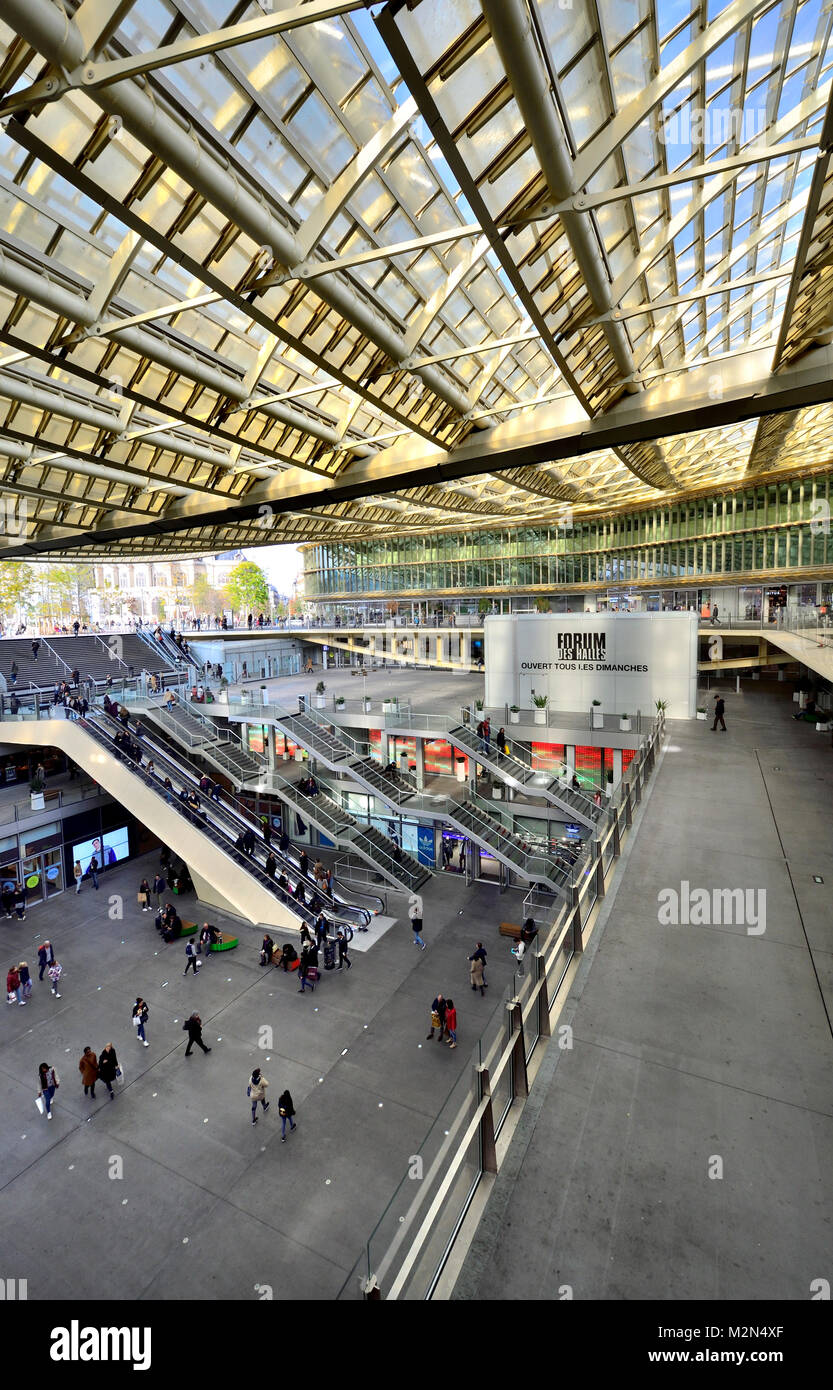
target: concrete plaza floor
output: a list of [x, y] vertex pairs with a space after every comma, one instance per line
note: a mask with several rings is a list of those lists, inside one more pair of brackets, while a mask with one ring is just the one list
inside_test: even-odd
[[[297, 994], [297, 976], [258, 966], [260, 931], [199, 907], [193, 896], [179, 901], [182, 917], [206, 917], [240, 936], [240, 946], [184, 978], [184, 942], [165, 946], [135, 900], [138, 884], [159, 862], [154, 854], [103, 874], [97, 894], [90, 885], [32, 909], [24, 922], [0, 920], [7, 966], [26, 958], [36, 983], [27, 1008], [4, 1004], [0, 1016], [0, 1181], [4, 1213], [4, 1275], [28, 1280], [28, 1299], [256, 1299], [255, 1285], [271, 1285], [275, 1297], [334, 1299], [461, 1071], [470, 1065], [472, 1047], [500, 1002], [513, 962], [495, 924], [511, 912], [520, 921], [521, 893], [500, 897], [488, 884], [468, 888], [456, 874], [439, 875], [424, 889], [426, 952], [414, 947], [403, 895], [387, 895], [400, 920], [354, 958], [350, 971], [324, 972], [314, 994]], [[109, 1040], [126, 1070], [126, 1083], [111, 1103], [101, 1082], [92, 1101], [83, 1095], [77, 1061], [87, 1043], [98, 1053]], [[438, 990], [456, 998], [461, 1044], [457, 1050], [425, 1042], [431, 1002]], [[49, 936], [65, 969], [59, 1000], [37, 978], [37, 944]], [[54, 1064], [61, 1080], [51, 1124], [34, 1107], [39, 1062]], [[270, 1079], [271, 1111], [253, 1128], [245, 1089], [254, 1064]], [[483, 998], [470, 992], [467, 958], [478, 938], [486, 940], [492, 986]], [[195, 1009], [201, 1014], [209, 1056], [196, 1049], [186, 1060], [182, 1020]], [[298, 1131], [282, 1145], [276, 1099], [289, 1086], [297, 1109]], [[130, 1016], [137, 993], [149, 1002], [148, 1049], [138, 1043]]]
[[[726, 693], [727, 734], [700, 723], [670, 723], [668, 743], [639, 826], [578, 974], [561, 1022], [573, 1028], [572, 1049], [549, 1048], [454, 1291], [454, 1299], [810, 1300], [814, 1280], [830, 1278], [833, 1225], [833, 1044], [833, 758], [830, 735], [793, 721], [787, 685], [760, 683], [739, 696]], [[754, 890], [756, 913], [765, 892], [766, 930], [750, 935], [746, 924], [662, 925], [657, 894], [685, 881], [693, 888]]]

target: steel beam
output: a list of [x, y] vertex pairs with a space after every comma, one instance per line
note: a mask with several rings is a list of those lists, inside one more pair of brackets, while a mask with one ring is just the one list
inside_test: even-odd
[[[553, 101], [551, 86], [525, 0], [480, 0], [482, 9], [552, 198], [562, 204], [571, 201], [581, 184], [574, 181], [573, 164]], [[610, 280], [586, 215], [564, 208], [559, 217], [596, 313], [603, 316], [613, 307]], [[630, 343], [621, 322], [606, 318], [602, 325], [611, 354], [621, 375], [631, 379], [636, 367]]]
[[313, 509], [361, 497], [394, 493], [430, 483], [435, 484], [547, 462], [572, 459], [602, 450], [714, 428], [833, 401], [833, 347], [823, 347], [806, 354], [801, 363], [774, 376], [769, 371], [769, 350], [735, 360], [734, 375], [726, 374], [721, 400], [712, 399], [714, 369], [710, 364], [689, 373], [685, 399], [673, 380], [637, 396], [625, 398], [603, 416], [586, 421], [574, 399], [560, 403], [561, 408], [539, 412], [540, 418], [509, 424], [470, 437], [451, 453], [437, 449], [425, 455], [420, 441], [380, 453], [335, 478], [279, 474], [273, 482], [253, 488], [242, 498], [202, 496], [179, 501], [154, 523], [91, 533], [74, 541], [38, 542], [10, 547], [8, 556], [23, 557], [54, 551], [120, 544], [143, 537], [172, 535], [202, 527], [240, 524], [262, 516], [265, 503], [273, 516], [305, 508]]
[[[233, 172], [222, 165], [193, 129], [186, 129], [161, 107], [149, 86], [144, 88], [129, 78], [90, 91], [92, 98], [109, 114], [120, 117], [125, 129], [167, 164], [169, 168], [277, 260], [291, 269], [304, 259], [293, 233], [271, 212], [260, 190], [249, 190]], [[4, 20], [49, 61], [63, 70], [72, 70], [83, 61], [83, 42], [77, 29], [47, 0], [4, 0]], [[319, 276], [315, 293], [396, 362], [406, 356], [401, 334], [379, 313], [355, 294], [350, 284], [334, 275]], [[461, 415], [466, 416], [471, 406], [467, 396], [435, 368], [424, 368], [420, 374], [429, 389]]]

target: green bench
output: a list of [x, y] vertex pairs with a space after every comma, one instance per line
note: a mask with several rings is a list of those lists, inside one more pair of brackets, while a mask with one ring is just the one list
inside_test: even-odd
[[[211, 949], [212, 953], [231, 950], [237, 947], [240, 939], [231, 937], [225, 937], [221, 934], [219, 941], [212, 945]], [[183, 937], [192, 935], [198, 931], [198, 924], [183, 920], [181, 936]]]

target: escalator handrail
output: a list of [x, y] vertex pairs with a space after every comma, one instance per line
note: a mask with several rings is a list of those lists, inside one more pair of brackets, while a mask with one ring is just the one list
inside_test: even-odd
[[[258, 883], [309, 925], [314, 924], [318, 914], [306, 903], [300, 903], [291, 893], [287, 893], [268, 875], [255, 858], [240, 851], [209, 821], [195, 820], [194, 813], [176, 797], [166, 804], [173, 805], [190, 824], [198, 826], [234, 862], [252, 874]], [[120, 721], [114, 720], [104, 711], [97, 710], [77, 721], [112, 753], [113, 749], [112, 739], [97, 721], [107, 720], [122, 728]], [[147, 786], [158, 795], [167, 797], [162, 783], [125, 755], [125, 764], [134, 775], [140, 776]], [[182, 781], [182, 771], [170, 761], [168, 754], [155, 752]], [[369, 911], [356, 906], [354, 911], [367, 917], [367, 924], [372, 919]], [[336, 910], [328, 914], [333, 923], [340, 919]], [[298, 876], [298, 871], [293, 868], [292, 872]]]
[[[277, 846], [267, 845], [258, 824], [251, 819], [247, 808], [241, 805], [236, 797], [224, 790], [224, 796], [235, 804], [230, 806], [217, 802], [213, 802], [215, 818], [230, 820], [236, 829], [244, 828], [254, 830], [263, 842], [267, 852], [271, 852], [282, 867], [297, 877], [309, 878], [301, 874], [300, 865], [295, 863]], [[193, 791], [199, 792], [199, 778], [195, 769], [186, 762], [176, 763], [168, 750], [154, 738], [154, 732], [142, 725], [141, 738], [143, 743], [152, 748], [156, 759], [163, 763], [168, 774], [174, 774], [181, 782], [190, 781]], [[333, 921], [339, 920], [339, 911], [355, 912], [360, 921], [366, 918], [363, 925], [368, 925], [372, 917], [370, 910], [343, 900], [340, 904], [318, 884], [312, 880], [308, 880], [325, 904]], [[95, 717], [112, 725], [119, 731], [124, 727], [121, 722], [102, 710], [94, 710]], [[261, 868], [257, 860], [245, 855], [247, 862]], [[267, 882], [273, 882], [263, 869], [262, 871]]]

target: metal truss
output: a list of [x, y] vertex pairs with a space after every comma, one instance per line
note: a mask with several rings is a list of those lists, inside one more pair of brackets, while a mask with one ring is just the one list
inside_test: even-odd
[[533, 0], [394, 0], [372, 14], [364, 0], [312, 0], [252, 10], [193, 0], [4, 0], [0, 87], [0, 494], [27, 500], [25, 533], [6, 555], [191, 554], [234, 546], [557, 520], [564, 507], [613, 510], [778, 471], [812, 467], [829, 453], [833, 327], [833, 13], [823, 0], [731, 0], [712, 18], [701, 0], [666, 33], [664, 4], [574, 0], [569, 11]]

